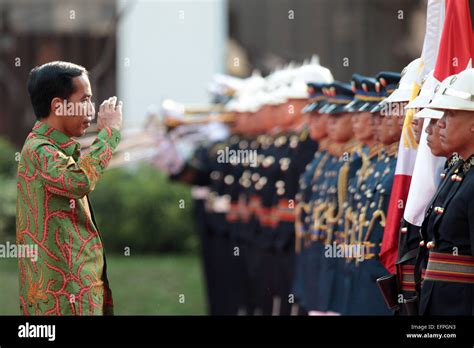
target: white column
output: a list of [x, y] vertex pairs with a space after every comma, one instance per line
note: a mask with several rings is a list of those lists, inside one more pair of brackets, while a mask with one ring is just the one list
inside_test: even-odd
[[210, 101], [206, 88], [213, 74], [225, 71], [225, 60], [227, 37], [227, 0], [145, 0], [131, 1], [121, 0], [118, 4], [118, 11], [124, 6], [129, 7], [120, 22], [117, 34], [117, 71], [118, 95], [124, 102], [124, 122], [127, 127], [142, 125], [149, 105], [159, 105], [163, 99], [171, 98], [186, 104], [202, 104]]

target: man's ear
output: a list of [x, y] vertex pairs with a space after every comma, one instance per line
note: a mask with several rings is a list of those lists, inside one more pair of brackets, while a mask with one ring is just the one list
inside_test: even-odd
[[50, 105], [50, 109], [53, 114], [57, 116], [62, 116], [66, 115], [66, 111], [68, 111], [64, 108], [64, 104], [62, 99], [58, 97], [54, 97], [56, 98], [53, 98]]

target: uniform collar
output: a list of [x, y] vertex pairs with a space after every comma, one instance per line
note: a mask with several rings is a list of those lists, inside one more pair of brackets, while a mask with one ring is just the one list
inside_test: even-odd
[[464, 161], [463, 168], [463, 173], [467, 173], [474, 165], [474, 155], [471, 155], [468, 159]]
[[328, 138], [324, 138], [319, 141], [319, 150], [322, 151], [326, 151], [330, 146], [330, 140]]
[[345, 143], [344, 142], [343, 150], [344, 152], [348, 152], [352, 153], [356, 151], [357, 149], [361, 147], [362, 144], [354, 138], [351, 139]]
[[462, 160], [460, 156], [456, 153], [454, 153], [448, 158], [445, 165], [445, 169], [449, 169], [453, 167], [455, 164], [461, 160]]
[[42, 121], [37, 121], [33, 127], [32, 132], [39, 136], [46, 138], [68, 156], [75, 156], [79, 157], [80, 151], [80, 145], [77, 141], [47, 124], [46, 122]]
[[368, 158], [371, 159], [375, 157], [375, 156], [379, 156], [381, 152], [382, 152], [384, 148], [383, 144], [379, 143], [376, 143], [370, 147], [368, 151]]
[[388, 155], [386, 156], [392, 157], [396, 156], [398, 153], [399, 143], [398, 141], [389, 145], [385, 146], [385, 153]]

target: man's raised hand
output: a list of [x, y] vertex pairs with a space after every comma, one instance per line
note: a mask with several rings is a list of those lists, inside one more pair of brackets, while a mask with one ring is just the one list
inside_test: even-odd
[[114, 96], [110, 98], [103, 101], [99, 108], [97, 125], [99, 131], [105, 127], [109, 127], [114, 128], [120, 131], [122, 124], [122, 101], [117, 102], [117, 97]]

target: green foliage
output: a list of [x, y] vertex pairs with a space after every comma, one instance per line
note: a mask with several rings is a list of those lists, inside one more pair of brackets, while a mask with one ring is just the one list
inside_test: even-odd
[[[182, 252], [195, 251], [197, 247], [197, 240], [194, 232], [192, 214], [192, 201], [189, 187], [169, 181], [167, 177], [147, 164], [142, 164], [135, 167], [108, 170], [100, 180], [95, 190], [90, 196], [96, 219], [103, 237], [107, 251], [123, 254], [126, 247], [130, 249], [130, 254], [146, 252]], [[16, 190], [16, 179], [17, 163], [15, 159], [17, 150], [6, 140], [0, 137], [0, 191], [2, 195], [0, 202], [0, 241], [15, 240]], [[185, 207], [180, 209], [180, 199]]]
[[1, 194], [0, 205], [0, 241], [7, 239], [14, 241], [15, 231], [16, 197], [16, 177], [17, 163], [15, 160], [16, 149], [5, 139], [0, 137], [0, 190]]
[[[147, 164], [142, 164], [133, 168], [113, 169], [104, 173], [95, 190], [90, 196], [96, 219], [108, 252], [123, 253], [130, 249], [130, 254], [148, 252], [177, 252], [194, 251], [197, 246], [197, 240], [194, 232], [192, 214], [192, 201], [189, 187], [169, 181], [167, 177]], [[180, 208], [180, 202], [184, 204], [184, 208]]]
[[16, 176], [17, 166], [18, 164], [15, 159], [16, 153], [17, 152], [13, 146], [9, 141], [4, 138], [0, 137], [0, 176], [11, 177]]
[[6, 239], [13, 241], [15, 240], [15, 228], [16, 206], [16, 182], [15, 178], [8, 178], [0, 176], [0, 191], [2, 196], [0, 200], [0, 241], [4, 241]]

